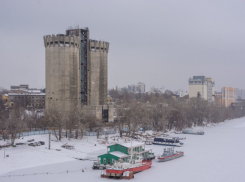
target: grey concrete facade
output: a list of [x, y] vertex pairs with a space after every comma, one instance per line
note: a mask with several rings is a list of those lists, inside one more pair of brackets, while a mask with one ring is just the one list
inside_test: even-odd
[[107, 55], [109, 47], [109, 43], [100, 41], [92, 40], [90, 40], [89, 45], [90, 49], [89, 50], [91, 60], [90, 61], [90, 78], [89, 82], [90, 84], [89, 97], [90, 97], [89, 101], [90, 101], [88, 105], [93, 105], [91, 106], [100, 105], [106, 105], [107, 103]]
[[79, 52], [80, 42], [79, 37], [76, 36], [54, 35], [50, 36], [44, 36], [45, 53], [46, 81], [46, 94], [45, 109], [49, 111], [55, 109], [61, 111], [68, 111], [66, 112], [72, 111], [79, 107], [80, 107], [80, 85], [79, 68], [80, 70]]
[[93, 113], [98, 119], [102, 119], [105, 121], [113, 121], [114, 116], [108, 116], [114, 113], [114, 108], [107, 106], [107, 93], [108, 73], [107, 69], [108, 63], [108, 59], [109, 43], [104, 41], [90, 40], [89, 37], [89, 32], [88, 27], [84, 29], [72, 29], [66, 30], [66, 35], [59, 34], [58, 36], [53, 35], [44, 36], [46, 68], [46, 104], [45, 106], [48, 111], [54, 108], [64, 111], [73, 111], [77, 108], [86, 110]]

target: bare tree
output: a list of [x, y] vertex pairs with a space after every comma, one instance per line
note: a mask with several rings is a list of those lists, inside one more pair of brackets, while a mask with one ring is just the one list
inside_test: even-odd
[[67, 113], [58, 111], [56, 110], [51, 110], [53, 111], [46, 112], [45, 115], [45, 119], [47, 123], [50, 126], [48, 127], [52, 127], [53, 132], [55, 136], [58, 139], [56, 140], [61, 140], [62, 136], [62, 129], [65, 128], [65, 124], [68, 118]]
[[11, 109], [10, 113], [10, 117], [7, 121], [7, 129], [8, 133], [11, 137], [11, 145], [13, 145], [15, 140], [19, 134], [20, 137], [20, 133], [23, 132], [26, 127], [25, 114], [25, 108], [20, 105], [16, 104], [15, 104], [13, 108]]
[[0, 106], [0, 135], [2, 135], [2, 137], [4, 140], [5, 142], [6, 137], [7, 121], [9, 117], [9, 111], [7, 109], [6, 110], [4, 105], [1, 101]]

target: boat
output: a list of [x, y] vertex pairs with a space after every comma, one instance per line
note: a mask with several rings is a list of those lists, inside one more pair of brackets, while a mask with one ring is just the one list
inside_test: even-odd
[[146, 157], [144, 157], [144, 159], [145, 161], [150, 160], [151, 160], [155, 159], [155, 155], [153, 154], [151, 154]]
[[182, 131], [174, 131], [175, 134], [182, 134]]
[[160, 138], [154, 138], [153, 144], [157, 145], [172, 146], [180, 147], [184, 145], [185, 144], [179, 141], [181, 140], [177, 137], [169, 138], [164, 137]]
[[[154, 156], [155, 159], [155, 157], [153, 153], [150, 153], [150, 155], [145, 156], [141, 154], [148, 150], [145, 150], [141, 152], [139, 152], [136, 150], [140, 148], [138, 147], [133, 147], [132, 140], [131, 141], [131, 147], [129, 148], [127, 148], [130, 155], [131, 156], [125, 156], [129, 159], [127, 160], [123, 160], [123, 158], [121, 158], [110, 165], [107, 165], [106, 169], [101, 176], [103, 178], [115, 178], [124, 179], [124, 176], [129, 172], [133, 174], [136, 173], [146, 170], [150, 168], [152, 164], [152, 160]], [[115, 152], [113, 153], [112, 151], [113, 155]], [[132, 176], [131, 176], [132, 178], [134, 177]]]
[[113, 166], [110, 166], [110, 167], [106, 169], [106, 173], [122, 174], [123, 172], [127, 171], [131, 171], [135, 173], [136, 173], [146, 170], [150, 168], [152, 164], [152, 161], [150, 160], [135, 160], [135, 162], [133, 163], [127, 163], [115, 162]]
[[137, 160], [131, 161], [128, 163], [117, 161], [111, 166], [107, 167], [104, 173], [104, 176], [100, 176], [102, 177], [113, 178], [120, 178], [121, 179], [126, 171], [127, 171], [131, 172], [136, 173], [146, 170], [150, 168], [152, 164], [152, 161], [150, 160], [143, 160], [138, 158]]
[[182, 130], [182, 133], [185, 134], [189, 134], [200, 135], [204, 135], [204, 131], [195, 131], [191, 129], [186, 129]]
[[163, 162], [178, 158], [184, 156], [184, 152], [180, 151], [176, 151], [175, 153], [173, 148], [166, 148], [168, 149], [164, 149], [163, 155], [159, 156], [158, 158], [159, 162]]

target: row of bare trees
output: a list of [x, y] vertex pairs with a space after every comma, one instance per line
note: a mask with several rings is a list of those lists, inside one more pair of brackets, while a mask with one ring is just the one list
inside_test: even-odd
[[[127, 127], [127, 131], [129, 134], [133, 134], [141, 128], [151, 128], [156, 131], [165, 131], [173, 129], [179, 131], [185, 128], [189, 128], [195, 126], [203, 126], [212, 123], [219, 123], [231, 119], [245, 116], [245, 107], [231, 108], [233, 107], [220, 107], [217, 103], [213, 102], [209, 102], [200, 98], [193, 98], [189, 99], [172, 97], [174, 96], [169, 90], [163, 94], [136, 94], [125, 92], [119, 92], [115, 90], [111, 90], [110, 93], [112, 97], [115, 102], [115, 106], [117, 115], [117, 124], [120, 130], [121, 136], [124, 128]], [[243, 105], [245, 106], [245, 101]]]
[[83, 110], [76, 110], [72, 112], [68, 113], [64, 113], [57, 111], [53, 110], [55, 111], [45, 113], [43, 119], [43, 123], [47, 126], [51, 127], [55, 136], [57, 140], [61, 140], [62, 136], [62, 134], [65, 130], [65, 133], [66, 137], [70, 137], [75, 131], [75, 135], [74, 138], [78, 139], [78, 136], [83, 137], [83, 135], [84, 131], [95, 132], [99, 133], [98, 134], [97, 138], [102, 128], [102, 121], [98, 119], [93, 115], [90, 113]]
[[23, 106], [19, 104], [15, 104], [12, 108], [6, 109], [6, 105], [0, 103], [0, 135], [4, 140], [11, 137], [11, 144], [13, 145], [16, 138], [20, 136], [22, 132], [26, 132], [34, 130], [52, 130], [54, 135], [58, 141], [62, 139], [64, 132], [66, 137], [70, 138], [71, 137], [78, 138], [78, 136], [83, 137], [84, 131], [97, 132], [97, 138], [99, 135], [100, 131], [102, 131], [103, 123], [90, 113], [86, 112], [83, 110], [77, 110], [73, 112], [69, 113], [59, 112], [56, 111], [40, 113], [35, 110], [28, 110]]

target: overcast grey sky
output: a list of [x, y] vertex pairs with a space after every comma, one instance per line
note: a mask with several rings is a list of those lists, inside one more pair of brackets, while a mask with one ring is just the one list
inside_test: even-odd
[[164, 86], [169, 89], [174, 90], [181, 89], [188, 90], [188, 78], [194, 75], [202, 75], [213, 78], [216, 84], [214, 89], [219, 91], [222, 86], [230, 86], [245, 89], [245, 1], [232, 0], [228, 1], [220, 0], [201, 1], [177, 0], [162, 1], [152, 0], [80, 0], [10, 0], [0, 0], [0, 85], [9, 89], [10, 85], [28, 84], [33, 88], [45, 87], [45, 52], [43, 40], [43, 35], [64, 33], [67, 27], [77, 25], [81, 27], [89, 27], [90, 33], [90, 38], [110, 41], [108, 64], [108, 83], [109, 88], [117, 86], [121, 87], [136, 83], [140, 81], [145, 83], [147, 91], [152, 86], [159, 87]]

